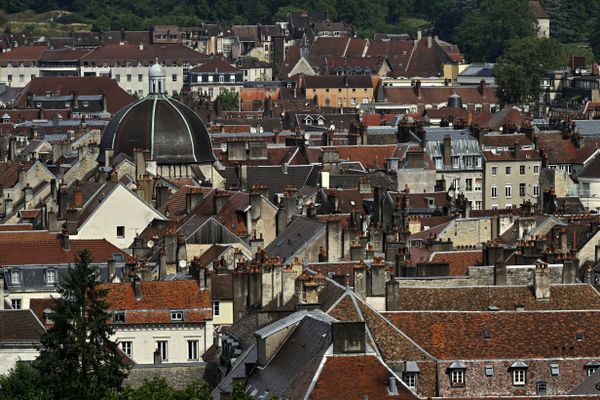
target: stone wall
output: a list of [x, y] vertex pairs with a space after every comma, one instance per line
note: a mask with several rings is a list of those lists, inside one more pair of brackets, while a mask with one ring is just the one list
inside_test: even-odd
[[166, 364], [135, 366], [129, 371], [129, 375], [125, 381], [125, 384], [134, 388], [141, 386], [147, 380], [149, 381], [155, 378], [163, 378], [168, 382], [170, 386], [177, 388], [185, 388], [188, 384], [198, 382], [204, 381], [205, 375], [207, 368], [206, 363], [194, 363], [192, 364], [185, 364], [173, 365]]
[[446, 229], [438, 235], [438, 239], [445, 241], [449, 239], [452, 241], [455, 246], [480, 246], [482, 242], [486, 242], [492, 239], [491, 234], [491, 218], [465, 218], [461, 219], [456, 219], [451, 222]]

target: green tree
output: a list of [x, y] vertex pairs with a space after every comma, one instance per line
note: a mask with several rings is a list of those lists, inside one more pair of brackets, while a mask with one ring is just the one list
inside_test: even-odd
[[52, 396], [50, 392], [42, 386], [40, 373], [30, 365], [25, 363], [17, 363], [15, 368], [11, 369], [8, 374], [0, 375], [0, 400], [51, 400]]
[[105, 298], [107, 291], [98, 288], [97, 284], [98, 271], [92, 264], [92, 253], [88, 250], [83, 250], [78, 253], [77, 264], [71, 268], [58, 289], [61, 296], [57, 301], [53, 316], [54, 327], [42, 336], [42, 346], [39, 357], [34, 364], [42, 377], [44, 386], [50, 390], [56, 399], [72, 399], [83, 400], [102, 399], [120, 389], [126, 374], [126, 369], [116, 345], [110, 338], [114, 331], [108, 323], [110, 315]]
[[239, 96], [238, 92], [226, 90], [225, 92], [219, 95], [221, 103], [222, 111], [235, 111], [239, 110]]
[[146, 381], [139, 387], [134, 389], [130, 388], [126, 388], [118, 398], [120, 400], [207, 400], [211, 399], [211, 393], [210, 389], [206, 384], [196, 383], [192, 383], [183, 389], [177, 389], [170, 386], [164, 378], [155, 378], [152, 380]]
[[529, 37], [534, 37], [536, 33], [535, 22], [528, 0], [482, 0], [479, 9], [470, 12], [456, 29], [454, 38], [469, 61], [481, 61], [494, 62], [504, 51], [513, 40]]
[[591, 30], [589, 43], [592, 50], [596, 58], [600, 58], [600, 16], [596, 19], [596, 23], [594, 25], [593, 29]]
[[538, 38], [526, 38], [514, 41], [503, 56], [499, 58], [495, 68], [494, 73], [498, 87], [497, 93], [503, 104], [509, 103], [514, 104], [527, 104], [536, 100], [539, 93], [540, 79], [547, 70], [558, 68], [566, 64], [566, 50], [561, 43], [554, 39]]

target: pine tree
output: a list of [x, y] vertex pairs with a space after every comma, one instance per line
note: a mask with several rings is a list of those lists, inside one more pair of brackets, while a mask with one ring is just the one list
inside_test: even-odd
[[97, 288], [98, 271], [91, 265], [92, 255], [89, 250], [82, 250], [78, 255], [77, 264], [71, 268], [63, 283], [58, 286], [61, 298], [57, 300], [52, 318], [55, 325], [42, 338], [42, 348], [35, 365], [42, 377], [44, 383], [57, 399], [73, 399], [82, 400], [101, 399], [121, 389], [126, 373], [125, 366], [114, 342], [109, 339], [113, 331], [108, 322], [110, 314], [107, 310], [108, 306], [104, 299], [106, 291]]

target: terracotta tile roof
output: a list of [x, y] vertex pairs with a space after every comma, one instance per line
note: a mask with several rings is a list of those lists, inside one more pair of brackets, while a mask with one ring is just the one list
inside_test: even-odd
[[384, 90], [388, 102], [394, 104], [437, 104], [446, 103], [451, 95], [455, 93], [461, 96], [463, 104], [498, 104], [494, 87], [486, 86], [483, 97], [477, 87], [448, 87], [442, 86], [440, 87], [421, 87], [421, 97], [418, 96], [415, 89], [411, 87], [386, 87]]
[[164, 61], [166, 65], [170, 65], [174, 62], [179, 65], [186, 61], [193, 65], [210, 60], [209, 56], [195, 51], [182, 45], [175, 44], [167, 45], [158, 45], [146, 44], [140, 48], [139, 41], [135, 44], [124, 44], [126, 45], [110, 44], [104, 45], [98, 48], [81, 58], [81, 62], [94, 62], [98, 64], [106, 63], [111, 66], [117, 62], [124, 64], [127, 62], [140, 62], [146, 66], [153, 64], [157, 58], [161, 61]]
[[468, 267], [471, 266], [481, 265], [483, 258], [483, 254], [482, 250], [465, 250], [463, 251], [435, 252], [431, 255], [430, 262], [435, 263], [449, 263], [449, 276], [462, 276], [467, 275]]
[[24, 341], [32, 341], [36, 342], [40, 340], [41, 336], [45, 331], [44, 327], [41, 324], [36, 318], [34, 314], [31, 310], [0, 310], [0, 343], [6, 343]]
[[0, 52], [0, 65], [6, 65], [7, 62], [18, 62], [22, 61], [25, 62], [38, 61], [42, 55], [48, 48], [44, 46], [21, 46], [14, 48], [7, 52]]
[[89, 50], [82, 50], [60, 49], [49, 49], [40, 55], [40, 61], [78, 61], [82, 57], [91, 52]]
[[419, 247], [413, 246], [409, 248], [410, 259], [412, 263], [416, 263], [427, 262], [431, 256], [432, 252], [424, 247]]
[[532, 146], [533, 142], [524, 134], [508, 134], [492, 133], [481, 136], [480, 142], [483, 146], [496, 147], [514, 147], [515, 144]]
[[60, 240], [56, 234], [52, 234], [46, 231], [22, 231], [20, 232], [0, 232], [0, 265], [47, 264], [74, 263], [77, 254], [80, 250], [87, 249], [91, 250], [93, 254], [93, 261], [100, 263], [113, 259], [114, 254], [120, 254], [127, 260], [131, 257], [104, 239], [71, 239], [69, 251], [62, 248]]
[[355, 162], [360, 162], [365, 168], [372, 169], [379, 169], [384, 168], [387, 162], [387, 158], [393, 158], [396, 151], [397, 145], [362, 145], [360, 146], [336, 146], [335, 150], [339, 152], [340, 160], [343, 160]]
[[33, 298], [35, 299], [30, 299], [29, 306], [30, 309], [48, 330], [53, 324], [46, 323], [46, 318], [44, 318], [44, 311], [48, 309], [52, 310], [55, 306], [55, 299], [49, 298]]
[[582, 142], [582, 147], [578, 148], [570, 138], [564, 137], [561, 132], [544, 132], [535, 135], [536, 145], [542, 155], [550, 165], [557, 164], [563, 164], [582, 163], [590, 157], [596, 150], [600, 148], [600, 139], [595, 139], [592, 137], [586, 137]]
[[4, 162], [0, 162], [0, 187], [6, 188], [10, 188], [14, 186], [18, 181], [19, 171], [24, 170], [29, 170], [34, 164], [34, 162], [28, 161], [16, 161], [8, 163]]
[[385, 124], [390, 125], [395, 116], [394, 114], [383, 114], [385, 115], [377, 114], [365, 114], [360, 117], [361, 118], [361, 122], [367, 126], [380, 126]]
[[549, 19], [550, 17], [546, 11], [541, 3], [542, 2], [535, 0], [537, 1], [530, 1], [530, 5], [533, 13], [536, 18], [539, 19]]
[[310, 57], [327, 56], [344, 56], [345, 54], [346, 48], [349, 44], [351, 38], [345, 37], [317, 37], [311, 46], [309, 51]]
[[20, 223], [18, 224], [4, 224], [0, 225], [0, 232], [15, 231], [29, 231], [33, 230], [33, 227], [31, 223]]
[[419, 239], [424, 240], [429, 238], [432, 237], [434, 238], [444, 230], [452, 221], [448, 221], [435, 226], [433, 226], [429, 229], [419, 232], [416, 233], [411, 236], [413, 240], [415, 239]]
[[16, 102], [16, 107], [27, 108], [27, 94], [31, 93], [37, 96], [44, 96], [49, 92], [56, 96], [65, 95], [70, 95], [74, 90], [80, 95], [97, 95], [103, 90], [105, 97], [107, 110], [113, 114], [133, 101], [135, 99], [119, 86], [115, 80], [105, 77], [39, 77], [32, 80], [22, 91]]
[[494, 153], [490, 151], [483, 151], [482, 154], [484, 158], [487, 162], [494, 161], [528, 161], [541, 160], [540, 153], [536, 150], [519, 150], [519, 157], [515, 157], [514, 151], [502, 151]]
[[242, 71], [219, 58], [214, 58], [209, 61], [190, 70], [190, 72], [197, 73], [240, 73]]
[[389, 395], [387, 385], [392, 373], [379, 358], [374, 355], [345, 355], [341, 356], [325, 356], [325, 362], [316, 381], [314, 388], [307, 399], [316, 400], [345, 399], [358, 399], [367, 398], [371, 400], [404, 399], [419, 399], [416, 395], [401, 382], [397, 382], [398, 395]]
[[137, 302], [134, 288], [134, 284], [130, 282], [113, 284], [101, 284], [98, 288], [108, 290], [106, 298], [110, 310], [126, 311], [125, 324], [142, 324], [171, 323], [170, 310], [184, 310], [183, 323], [198, 323], [212, 319], [212, 305], [209, 291], [200, 289], [196, 281], [192, 280], [183, 280], [181, 281], [141, 281], [141, 299]]
[[[483, 312], [420, 312], [406, 312], [384, 313], [385, 317], [417, 343], [439, 359], [467, 360], [474, 359], [510, 359], [576, 357], [600, 357], [600, 349], [595, 344], [600, 334], [600, 311], [565, 311]], [[486, 340], [483, 336], [483, 330], [490, 330], [491, 338]], [[576, 333], [582, 333], [584, 337], [582, 341], [577, 340]]]
[[495, 306], [501, 310], [514, 311], [517, 305], [523, 306], [527, 310], [600, 310], [600, 296], [590, 284], [573, 284], [569, 285], [551, 285], [550, 301], [537, 301], [532, 287], [522, 286], [493, 286], [432, 288], [400, 287], [399, 292], [400, 311], [416, 311], [420, 310], [439, 311], [487, 311], [490, 306]]

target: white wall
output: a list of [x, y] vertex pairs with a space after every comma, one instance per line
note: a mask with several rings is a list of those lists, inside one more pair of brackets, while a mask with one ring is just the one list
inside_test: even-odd
[[11, 369], [15, 367], [17, 361], [32, 361], [36, 359], [39, 354], [38, 350], [31, 348], [2, 348], [0, 351], [0, 375], [7, 373]]
[[162, 363], [182, 363], [191, 362], [188, 359], [188, 340], [198, 340], [198, 361], [202, 361], [201, 356], [213, 344], [213, 325], [210, 321], [206, 324], [191, 326], [164, 326], [160, 327], [156, 326], [113, 326], [115, 333], [110, 339], [117, 342], [126, 341], [132, 341], [132, 359], [139, 364], [153, 364], [157, 340], [168, 340], [168, 360]]
[[[155, 219], [164, 219], [158, 212], [151, 207], [147, 205], [134, 194], [120, 184], [102, 203], [88, 219], [79, 229], [77, 234], [69, 237], [73, 239], [105, 239], [114, 245], [119, 248], [127, 248], [133, 241], [136, 235], [140, 233]], [[125, 226], [125, 233], [124, 237], [117, 237], [117, 226]]]

